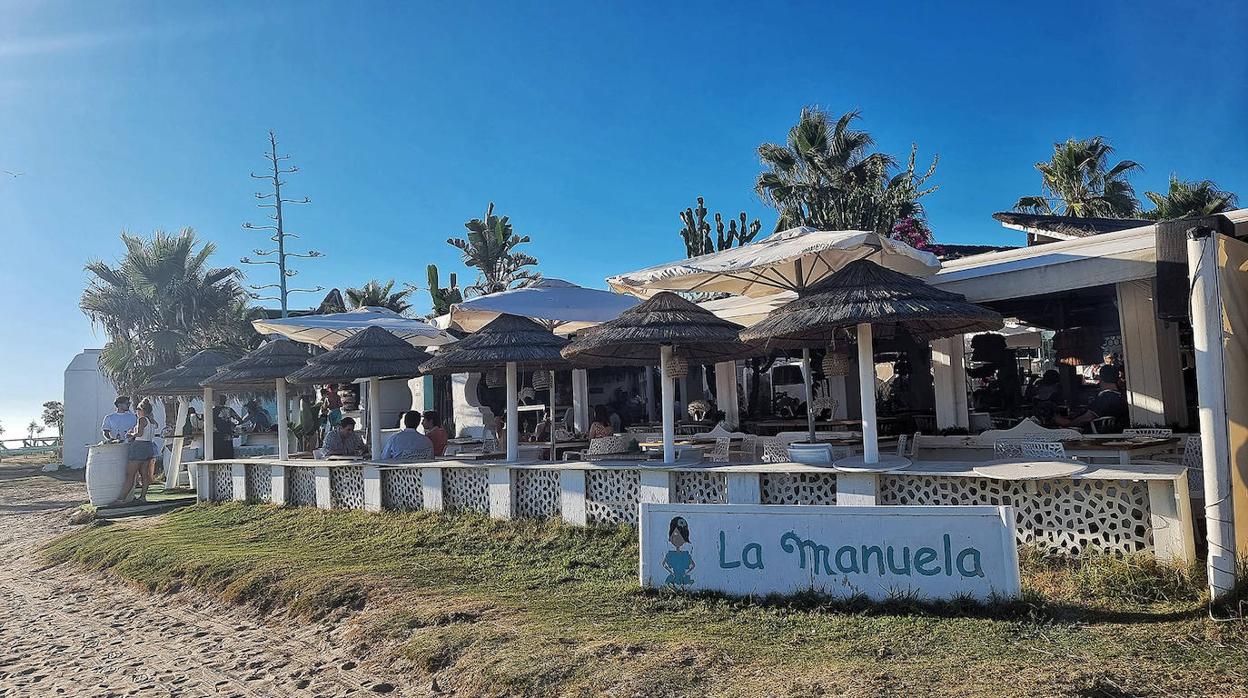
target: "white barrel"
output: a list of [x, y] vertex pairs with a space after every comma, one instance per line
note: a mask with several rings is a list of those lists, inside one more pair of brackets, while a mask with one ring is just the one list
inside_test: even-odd
[[86, 469], [86, 480], [87, 492], [90, 503], [97, 506], [108, 504], [118, 499], [123, 487], [128, 460], [129, 444], [124, 443], [89, 445]]

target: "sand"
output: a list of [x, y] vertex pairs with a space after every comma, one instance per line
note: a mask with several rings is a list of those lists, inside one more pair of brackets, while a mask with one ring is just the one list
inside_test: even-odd
[[155, 595], [121, 581], [67, 565], [44, 569], [36, 551], [40, 545], [70, 528], [67, 522], [75, 507], [86, 499], [81, 472], [42, 474], [38, 464], [0, 462], [0, 696], [317, 696], [428, 695], [398, 676], [387, 675], [384, 653], [377, 651], [359, 657], [358, 645], [343, 639], [350, 634], [352, 620], [333, 623], [301, 622], [275, 614], [263, 618], [250, 609], [231, 606], [193, 592]]

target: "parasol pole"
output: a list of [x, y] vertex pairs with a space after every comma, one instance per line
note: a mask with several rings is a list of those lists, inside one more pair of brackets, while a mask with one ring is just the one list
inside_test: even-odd
[[511, 462], [518, 460], [518, 445], [519, 441], [518, 424], [518, 404], [517, 367], [515, 362], [506, 362], [506, 461]]
[[660, 355], [661, 405], [663, 437], [663, 453], [664, 463], [674, 463], [674, 453], [674, 390], [673, 379], [669, 376], [668, 369], [673, 353], [673, 346], [664, 343], [660, 348]]
[[380, 377], [370, 377], [368, 382], [369, 398], [369, 406], [368, 411], [370, 442], [370, 454], [372, 459], [377, 460], [381, 458], [382, 452], [381, 436], [382, 430], [380, 419], [381, 409]]
[[205, 461], [210, 461], [214, 459], [214, 430], [215, 410], [213, 389], [209, 387], [205, 387], [203, 391], [204, 408], [205, 412], [204, 425], [204, 434], [203, 455]]
[[802, 353], [802, 370], [805, 390], [808, 428], [808, 443], [812, 444], [816, 443], [815, 432], [815, 418], [812, 383], [810, 352], [810, 348], [803, 348]]
[[556, 461], [555, 412], [555, 378], [556, 372], [552, 369], [550, 373], [549, 398], [549, 423], [550, 459], [551, 462]]
[[864, 463], [871, 464], [879, 462], [878, 436], [876, 413], [875, 372], [872, 327], [870, 323], [859, 323], [857, 327], [858, 365], [859, 386], [864, 450]]
[[289, 412], [288, 405], [287, 384], [285, 378], [276, 378], [276, 400], [278, 443], [278, 454], [279, 460], [287, 460], [289, 456], [289, 426], [288, 422]]

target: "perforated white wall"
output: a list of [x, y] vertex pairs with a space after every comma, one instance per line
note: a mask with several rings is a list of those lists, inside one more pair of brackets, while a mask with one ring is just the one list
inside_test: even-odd
[[381, 471], [382, 509], [401, 511], [415, 511], [423, 508], [422, 471], [418, 468], [386, 469]]
[[803, 473], [764, 473], [761, 477], [761, 503], [766, 504], [803, 505], [834, 505], [836, 501], [836, 475], [832, 473]]
[[561, 503], [559, 473], [554, 470], [531, 470], [526, 469], [512, 471], [515, 496], [515, 512], [518, 517], [539, 518], [559, 517]]
[[488, 471], [484, 468], [443, 468], [443, 488], [444, 506], [449, 511], [474, 511], [484, 513], [489, 513]]
[[640, 487], [640, 473], [635, 470], [588, 470], [586, 474], [586, 512], [589, 523], [625, 523], [636, 524], [638, 519], [638, 506]]

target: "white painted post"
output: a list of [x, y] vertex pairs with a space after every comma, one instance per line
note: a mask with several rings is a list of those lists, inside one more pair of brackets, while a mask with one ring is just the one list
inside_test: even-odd
[[1195, 544], [1186, 471], [1174, 480], [1148, 480], [1150, 522], [1153, 534], [1155, 556], [1160, 560], [1173, 562], [1186, 567], [1195, 560]]
[[878, 474], [867, 472], [838, 472], [836, 476], [836, 504], [843, 506], [873, 506], [877, 504], [878, 490]]
[[328, 466], [314, 466], [315, 492], [316, 506], [320, 509], [331, 509], [332, 503], [330, 472]]
[[[879, 463], [878, 434], [876, 415], [875, 374], [872, 327], [869, 323], [859, 323], [857, 329], [859, 390], [864, 444], [864, 463]], [[840, 476], [838, 474], [838, 502], [840, 493], [839, 484]]]
[[583, 434], [587, 432], [589, 427], [589, 401], [587, 375], [587, 369], [573, 369], [572, 374], [573, 404], [573, 411], [574, 429], [578, 432]]
[[[185, 439], [181, 431], [182, 425], [186, 422], [189, 411], [189, 398], [184, 396], [179, 398], [176, 421], [173, 425], [175, 435], [172, 441], [172, 449], [168, 455], [164, 468], [166, 489], [175, 488], [179, 486], [182, 467], [182, 455]], [[188, 479], [190, 487], [194, 487], [194, 478], [188, 470]]]
[[803, 348], [802, 353], [801, 367], [803, 378], [807, 411], [808, 443], [815, 443], [815, 414], [813, 408], [814, 401], [810, 360], [810, 352], [809, 348]]
[[1219, 601], [1235, 590], [1237, 577], [1237, 559], [1225, 398], [1225, 380], [1223, 354], [1222, 302], [1218, 279], [1218, 238], [1216, 234], [1197, 234], [1188, 239], [1187, 252], [1191, 290], [1190, 303], [1198, 394], [1198, 409], [1205, 491], [1208, 551], [1207, 572], [1212, 600]]
[[761, 476], [757, 473], [728, 473], [726, 477], [726, 504], [761, 504]]
[[444, 510], [443, 484], [442, 469], [435, 467], [421, 468], [422, 496], [422, 508], [427, 511], [440, 512]]
[[286, 470], [285, 466], [279, 465], [270, 465], [271, 476], [270, 489], [270, 498], [272, 503], [279, 506], [286, 506]]
[[246, 465], [241, 463], [231, 463], [232, 490], [232, 497], [233, 501], [246, 501]]
[[205, 461], [210, 461], [214, 459], [214, 415], [215, 409], [213, 389], [205, 386], [203, 393], [204, 407], [204, 436], [203, 453]]
[[716, 397], [717, 407], [724, 415], [726, 426], [731, 430], [737, 429], [740, 423], [738, 389], [736, 377], [736, 371], [737, 365], [735, 361], [726, 361], [715, 364], [716, 390]]
[[668, 374], [668, 369], [673, 353], [672, 345], [665, 344], [660, 346], [660, 365], [662, 430], [663, 434], [663, 453], [664, 463], [674, 463], [674, 389], [673, 380]]
[[513, 476], [511, 468], [500, 466], [493, 466], [488, 468], [488, 485], [489, 511], [491, 518], [507, 520], [513, 517], [514, 502], [513, 483]]
[[207, 467], [201, 461], [192, 464], [194, 471], [191, 476], [194, 481], [197, 502], [205, 502], [210, 500], [212, 489], [210, 481], [211, 476]]
[[934, 340], [931, 344], [937, 427], [941, 429], [969, 427], [969, 415], [967, 407], [965, 356], [965, 335], [958, 335], [948, 338]]
[[670, 503], [674, 502], [675, 484], [675, 473], [668, 470], [648, 470], [641, 470], [640, 477], [639, 502], [648, 503]]
[[380, 418], [382, 410], [381, 390], [379, 377], [371, 377], [368, 383], [368, 408], [367, 415], [369, 430], [369, 445], [372, 458], [380, 460], [383, 446], [381, 442], [382, 426]]
[[575, 469], [564, 469], [559, 471], [560, 483], [560, 495], [561, 517], [565, 523], [576, 526], [586, 526], [588, 522], [586, 503], [586, 471]]
[[506, 461], [511, 462], [518, 461], [519, 428], [518, 415], [518, 386], [517, 367], [514, 362], [507, 362], [506, 368]]
[[556, 371], [550, 371], [549, 400], [548, 410], [550, 415], [550, 422], [548, 434], [549, 440], [549, 462], [558, 462], [556, 448], [557, 443], [556, 436], [556, 429], [557, 417], [555, 412], [556, 392], [555, 377], [556, 379]]
[[276, 400], [278, 443], [278, 458], [283, 461], [289, 459], [289, 410], [286, 379], [280, 377], [276, 382]]
[[378, 512], [382, 510], [382, 498], [380, 468], [372, 464], [363, 466], [363, 485], [364, 507], [365, 511]]

